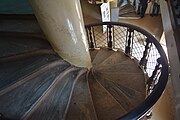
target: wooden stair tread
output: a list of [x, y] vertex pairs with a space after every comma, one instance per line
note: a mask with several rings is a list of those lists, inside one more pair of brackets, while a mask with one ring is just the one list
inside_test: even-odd
[[134, 6], [129, 3], [127, 3], [127, 4], [123, 6], [119, 6], [119, 17], [122, 18], [130, 18], [133, 19], [131, 18], [138, 19], [140, 18], [140, 16], [136, 14], [136, 10]]
[[91, 52], [90, 53], [91, 61], [93, 61], [99, 51], [100, 50], [93, 49], [89, 51]]
[[80, 70], [76, 68], [72, 68], [67, 71], [64, 71], [63, 75], [56, 80], [55, 82], [47, 92], [36, 105], [37, 106], [33, 107], [31, 111], [28, 111], [31, 113], [28, 113], [25, 117], [24, 115], [24, 119], [32, 120], [35, 119], [54, 119], [58, 118], [59, 119], [63, 119], [64, 117], [65, 112], [67, 108], [69, 100], [70, 95], [71, 97], [71, 92], [73, 89], [73, 85], [78, 75], [79, 71]]
[[26, 77], [23, 77], [23, 78], [16, 81], [14, 81], [10, 84], [6, 86], [2, 89], [0, 91], [0, 96], [1, 96], [7, 93], [20, 86], [31, 80], [32, 80], [43, 74], [43, 73], [48, 71], [57, 66], [61, 66], [62, 67], [58, 68], [58, 71], [61, 72], [64, 70], [66, 70], [64, 69], [70, 66], [70, 65], [63, 61], [59, 60], [52, 62], [47, 65], [46, 65], [42, 67], [38, 70], [34, 72]]
[[[135, 89], [137, 88], [132, 89], [127, 85], [121, 84], [121, 79], [119, 79], [116, 81], [110, 80], [112, 79], [102, 78], [105, 77], [95, 75], [96, 80], [100, 82], [98, 83], [102, 83], [100, 84], [105, 87], [106, 90], [110, 92], [110, 93], [121, 105], [126, 111], [129, 111], [133, 109], [134, 108], [144, 100], [146, 96], [144, 87], [145, 87], [145, 83], [143, 86], [138, 85], [138, 89], [139, 88], [143, 89], [144, 90], [143, 92], [140, 92]], [[131, 83], [132, 85], [132, 82]]]
[[131, 11], [135, 11], [135, 7], [130, 4], [127, 4], [122, 7], [118, 7], [121, 8], [119, 10], [119, 14], [127, 13], [127, 12]]
[[95, 77], [94, 79], [92, 75], [90, 72], [89, 79], [89, 84], [92, 97], [94, 105], [94, 109], [95, 108], [98, 119], [103, 120], [113, 120], [118, 118], [126, 113], [128, 111], [125, 111], [112, 95], [101, 85], [95, 80]]
[[99, 77], [104, 78], [107, 80], [112, 81], [116, 83], [121, 85], [126, 86], [143, 94], [145, 94], [146, 89], [145, 80], [146, 79], [144, 75], [145, 74], [138, 74], [122, 73], [107, 73], [103, 72], [105, 73], [94, 73], [95, 75]]
[[40, 57], [38, 56], [31, 58], [16, 61], [8, 62], [0, 62], [1, 63], [0, 76], [0, 89], [1, 89], [21, 79], [22, 79], [27, 76], [31, 74], [47, 64], [60, 59], [59, 58], [59, 57], [52, 55], [45, 55]]
[[104, 48], [101, 48], [98, 53], [97, 53], [95, 58], [94, 59], [92, 63], [93, 65], [97, 65], [101, 63], [108, 57], [114, 53], [114, 51]]
[[[21, 56], [17, 59], [11, 59], [11, 61], [0, 61], [2, 63], [2, 69], [0, 69], [0, 78], [5, 78], [0, 80], [0, 103], [0, 113], [5, 114], [7, 118], [14, 119], [52, 119], [66, 119], [70, 120], [77, 119], [90, 119], [97, 120], [95, 119], [113, 120], [118, 118], [130, 111], [143, 101], [145, 98], [145, 78], [143, 72], [135, 61], [126, 56], [123, 52], [119, 51], [110, 50], [106, 48], [102, 48], [99, 50], [90, 51], [91, 57], [93, 61], [93, 67], [89, 73], [83, 68], [79, 68], [72, 66], [61, 58], [53, 54], [44, 54], [22, 58]], [[55, 64], [48, 68], [48, 65], [58, 61], [62, 61], [56, 66]], [[27, 54], [22, 54], [22, 56], [32, 53], [28, 50]], [[15, 56], [19, 56], [15, 52]], [[43, 73], [43, 68], [46, 68]], [[34, 74], [38, 74], [35, 77]], [[8, 53], [7, 55], [12, 55]]]
[[89, 86], [87, 78], [87, 73], [84, 74], [78, 79], [74, 89], [73, 92], [71, 99], [70, 106], [69, 104], [69, 109], [67, 113], [66, 118], [68, 120], [86, 120], [90, 119], [93, 120], [97, 120], [97, 118], [96, 113], [94, 108], [93, 103], [91, 96], [90, 89], [89, 91]]
[[[105, 89], [116, 99], [123, 109], [129, 112], [130, 111], [138, 105], [145, 99], [146, 95], [146, 90], [145, 79], [146, 79], [142, 69], [139, 66], [137, 62], [124, 54], [123, 52], [119, 51], [113, 51], [114, 53], [108, 56], [107, 57], [104, 61], [99, 64], [92, 64], [94, 65], [92, 69], [94, 77], [104, 88]], [[101, 55], [100, 53], [96, 55]]]
[[115, 64], [107, 66], [102, 66], [94, 67], [94, 70], [104, 72], [112, 72], [127, 73], [135, 73], [139, 74], [137, 73], [142, 73], [142, 70], [134, 60], [131, 60], [129, 57], [129, 60], [126, 60], [120, 63]]
[[53, 50], [49, 49], [40, 49], [42, 50], [37, 50], [21, 53], [20, 53], [13, 55], [0, 57], [0, 63], [5, 63], [9, 62], [22, 60], [27, 59], [32, 59], [33, 57], [37, 57], [38, 56], [39, 57], [47, 55], [53, 56], [53, 55], [57, 57], [59, 57], [59, 59], [63, 59], [61, 57], [57, 56], [57, 55]]
[[130, 57], [125, 56], [123, 52], [120, 51], [116, 51], [115, 53], [115, 50], [113, 54], [106, 59], [99, 65], [104, 66], [114, 65], [122, 62], [128, 59]]
[[7, 93], [0, 96], [0, 112], [1, 112], [6, 115], [6, 117], [13, 119], [15, 119], [13, 118], [19, 119], [31, 108], [34, 103], [38, 101], [38, 100], [48, 88], [53, 82], [60, 72], [64, 71], [67, 67], [67, 65], [63, 66], [61, 65], [50, 69], [37, 77], [36, 77], [33, 79], [28, 81], [20, 86], [19, 86], [11, 91], [10, 91]]
[[4, 15], [3, 19], [1, 15], [0, 24], [0, 31], [18, 32], [36, 33], [42, 34], [42, 31], [34, 15], [34, 19], [31, 18], [25, 19], [20, 18], [16, 17], [17, 18], [9, 17], [7, 16], [6, 18]]
[[0, 57], [8, 56], [13, 55], [15, 55], [21, 53], [28, 52], [40, 49], [51, 49], [51, 46], [50, 45], [46, 40], [37, 38], [35, 37], [23, 37], [21, 36], [17, 37], [13, 36], [15, 37], [8, 36], [10, 35], [4, 36], [0, 35], [1, 36], [0, 43], [1, 41], [0, 48]]

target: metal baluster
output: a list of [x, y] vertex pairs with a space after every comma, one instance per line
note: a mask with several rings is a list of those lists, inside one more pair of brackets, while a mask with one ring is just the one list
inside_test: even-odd
[[150, 52], [150, 49], [152, 45], [152, 41], [151, 43], [149, 39], [146, 39], [146, 43], [144, 53], [143, 51], [143, 56], [140, 61], [139, 65], [143, 67], [145, 71], [147, 68], [147, 66], [148, 56]]
[[114, 27], [111, 25], [106, 26], [108, 27], [108, 31], [107, 35], [108, 35], [107, 39], [108, 45], [109, 50], [110, 49], [114, 48], [112, 46], [112, 30], [110, 30]]
[[115, 43], [115, 34], [114, 29], [115, 27], [113, 25], [113, 47], [114, 49], [116, 44]]
[[90, 40], [89, 43], [89, 48], [94, 49], [95, 47], [94, 48], [94, 43], [92, 33], [92, 27], [88, 27], [88, 32], [89, 30], [88, 34], [89, 32], [88, 36], [88, 40]]
[[132, 51], [131, 51], [133, 46], [132, 45], [134, 44], [130, 42], [133, 42], [134, 32], [134, 30], [129, 28], [127, 30], [126, 39], [125, 52], [126, 54], [131, 55]]
[[161, 58], [158, 58], [157, 61], [157, 63], [153, 72], [150, 78], [148, 79], [146, 83], [148, 86], [148, 92], [149, 94], [155, 85], [155, 82], [157, 79], [160, 73], [161, 66], [162, 62], [161, 63]]
[[94, 27], [92, 27], [92, 31], [93, 37], [94, 48], [97, 48], [96, 41], [95, 32], [94, 31]]

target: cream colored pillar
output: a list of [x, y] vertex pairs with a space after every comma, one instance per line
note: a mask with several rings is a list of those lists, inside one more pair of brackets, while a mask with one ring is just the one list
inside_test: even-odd
[[72, 64], [81, 67], [85, 67], [90, 68], [91, 66], [91, 62], [90, 58], [88, 45], [85, 32], [84, 25], [81, 8], [79, 0], [30, 0], [32, 7], [40, 25], [47, 38], [53, 47], [56, 52], [63, 58]]

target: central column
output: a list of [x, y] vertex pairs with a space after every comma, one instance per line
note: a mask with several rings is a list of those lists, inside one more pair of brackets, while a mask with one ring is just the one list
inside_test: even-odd
[[80, 4], [79, 0], [30, 0], [33, 10], [38, 21], [44, 33], [54, 49], [58, 54], [60, 56], [67, 61], [76, 66], [90, 68], [91, 66], [91, 60], [90, 58], [88, 45], [86, 37], [86, 33], [84, 27], [84, 23]]

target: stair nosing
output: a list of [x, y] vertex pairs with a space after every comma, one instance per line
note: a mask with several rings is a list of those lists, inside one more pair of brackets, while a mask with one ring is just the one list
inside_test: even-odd
[[67, 103], [63, 117], [63, 120], [66, 120], [67, 115], [69, 108], [70, 102], [71, 104], [72, 94], [73, 96], [75, 86], [80, 76], [84, 74], [84, 73], [88, 71], [85, 69], [83, 69], [79, 71], [78, 74], [73, 82], [72, 89], [71, 87], [70, 97], [68, 99], [68, 103]]
[[[128, 89], [134, 90], [135, 91], [142, 95], [146, 95], [146, 93], [144, 94], [140, 91], [138, 91], [133, 88], [128, 86]], [[103, 78], [106, 79], [108, 81], [110, 81], [114, 83], [114, 81], [113, 81], [108, 78]], [[127, 86], [120, 84], [122, 83], [116, 83], [119, 84], [126, 87]], [[95, 74], [94, 76], [96, 76]], [[144, 83], [146, 83], [145, 81]], [[146, 84], [145, 85], [146, 87]]]
[[[120, 106], [122, 109], [123, 107], [124, 112], [125, 110], [127, 114], [128, 111], [120, 104], [122, 103], [119, 103], [117, 99], [104, 87], [97, 79], [93, 74], [95, 80], [108, 92], [116, 101]], [[128, 99], [128, 102], [132, 104], [123, 92], [121, 90], [121, 92], [123, 95], [124, 96]]]
[[[95, 58], [100, 55], [97, 54], [100, 54], [101, 50], [105, 50], [103, 49], [108, 50], [104, 48], [100, 48], [100, 49], [96, 55], [94, 59], [92, 62], [92, 64], [97, 63], [94, 61], [98, 58]], [[112, 55], [113, 54], [115, 54], [113, 53], [109, 55], [108, 56], [108, 57]], [[100, 63], [104, 62], [104, 60], [100, 62]], [[115, 50], [111, 50], [109, 51], [113, 51]]]
[[91, 71], [90, 69], [87, 74], [87, 78], [85, 79], [87, 79], [87, 83], [88, 89], [90, 95], [91, 101], [93, 106], [92, 106], [95, 114], [96, 120], [98, 120], [97, 113], [94, 105], [94, 101], [93, 100], [91, 91], [89, 85], [89, 75]]
[[[138, 66], [140, 65], [134, 60], [133, 59], [128, 59], [116, 64], [112, 64], [112, 65], [98, 65], [98, 67], [94, 66], [94, 68], [97, 68], [98, 69], [100, 68], [100, 71], [102, 68], [99, 67], [113, 67], [118, 65], [128, 65], [125, 62], [127, 62], [127, 61], [133, 61], [134, 63], [133, 64], [135, 63]], [[139, 69], [141, 69], [143, 73], [143, 70], [139, 67]], [[103, 68], [104, 69], [104, 68]], [[107, 69], [107, 68], [106, 69]]]
[[44, 37], [43, 33], [35, 33], [25, 32], [21, 32], [7, 31], [0, 31], [0, 36], [5, 36], [18, 37], [23, 37], [36, 38], [44, 40], [47, 40], [45, 36]]
[[[55, 85], [59, 82], [57, 81], [61, 81], [62, 78], [70, 72], [80, 69], [73, 66], [71, 66], [69, 67], [57, 76], [51, 84], [38, 99], [30, 108], [29, 110], [25, 112], [25, 113], [21, 118], [21, 120], [25, 120], [28, 119], [39, 106], [40, 105], [42, 100], [44, 100], [47, 96], [49, 92], [51, 92], [54, 87], [54, 85]], [[64, 86], [63, 87], [64, 89]]]
[[57, 60], [55, 61], [54, 61], [50, 63], [43, 66], [40, 67], [42, 68], [40, 68], [26, 77], [21, 79], [21, 80], [18, 81], [10, 85], [3, 89], [3, 87], [0, 91], [0, 96], [1, 96], [11, 91], [21, 85], [30, 80], [31, 80], [36, 77], [40, 74], [41, 74], [46, 71], [54, 67], [55, 66], [64, 64], [68, 64], [64, 61], [62, 60]]
[[[121, 54], [121, 53], [114, 51], [116, 52], [112, 54], [101, 63], [97, 66], [110, 66], [110, 64], [106, 65], [103, 65], [106, 60], [107, 60], [113, 55], [118, 53]], [[122, 60], [124, 61], [120, 61], [123, 62], [127, 60]], [[115, 65], [114, 63], [113, 65]], [[121, 56], [121, 55], [120, 54], [120, 56]], [[116, 62], [116, 64], [117, 64], [117, 63]]]
[[56, 55], [57, 57], [57, 55], [53, 50], [49, 49], [38, 49], [40, 50], [35, 50], [27, 52], [25, 52], [21, 53], [8, 56], [0, 57], [0, 62], [8, 62], [16, 60], [27, 59], [25, 58], [33, 57], [39, 55]]
[[[116, 100], [116, 102], [124, 111], [125, 112], [127, 113], [128, 111], [122, 107], [122, 106], [117, 100], [105, 87], [96, 79], [94, 75], [93, 75], [94, 81], [95, 79], [97, 83], [112, 97], [112, 100], [113, 98], [115, 102]], [[93, 74], [93, 72], [91, 73]]]

